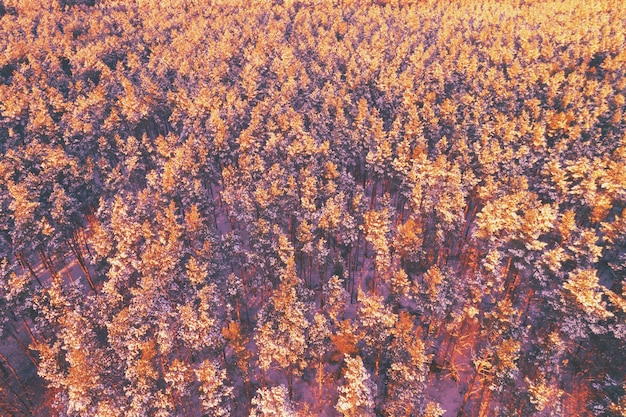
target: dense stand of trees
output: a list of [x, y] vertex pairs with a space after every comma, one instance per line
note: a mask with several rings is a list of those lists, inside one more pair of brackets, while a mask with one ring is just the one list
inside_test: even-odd
[[10, 416], [440, 416], [447, 410], [456, 416], [626, 416], [626, 359], [626, 4], [609, 0], [358, 1], [242, 1], [0, 0], [0, 414]]

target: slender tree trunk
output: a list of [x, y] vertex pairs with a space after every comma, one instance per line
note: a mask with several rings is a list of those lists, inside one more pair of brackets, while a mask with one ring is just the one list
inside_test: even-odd
[[288, 227], [290, 231], [290, 235], [292, 244], [295, 248], [296, 246], [297, 241], [296, 234], [296, 229], [295, 225], [297, 221], [295, 217], [295, 215], [291, 214], [288, 220]]
[[531, 288], [528, 293], [521, 309], [522, 315], [521, 320], [523, 328], [524, 327], [526, 327], [530, 302], [534, 293], [534, 288]]
[[347, 257], [346, 264], [347, 275], [344, 270], [344, 277], [338, 277], [344, 279], [344, 287], [348, 286], [350, 281], [352, 278], [352, 274], [353, 252], [354, 248], [352, 246], [348, 255]]
[[50, 259], [46, 254], [43, 249], [40, 246], [39, 251], [40, 258], [44, 266], [50, 273], [53, 278], [57, 276], [57, 273]]
[[464, 409], [471, 395], [475, 381], [477, 374], [475, 373], [464, 396], [461, 406], [457, 414], [457, 417], [463, 417], [464, 415]]
[[377, 350], [375, 361], [375, 373], [374, 380], [376, 384], [377, 386], [378, 384], [380, 369], [380, 363], [381, 353], [381, 349], [380, 346]]
[[250, 298], [248, 292], [247, 290], [246, 292], [246, 284], [245, 286], [246, 279], [244, 271], [242, 269], [242, 280], [244, 284], [242, 290], [244, 302], [243, 304], [243, 308], [246, 314], [247, 325], [248, 324], [250, 324], [250, 310], [248, 309], [248, 305], [250, 302]]
[[17, 257], [17, 258], [19, 262], [22, 266], [27, 268], [31, 275], [36, 281], [39, 285], [39, 286], [43, 288], [43, 284], [42, 283], [35, 272], [30, 264], [27, 260], [25, 256], [20, 252]]
[[510, 280], [508, 280], [502, 299], [506, 299], [508, 298], [513, 294], [515, 294], [516, 290], [519, 280], [519, 278], [521, 274], [519, 271], [516, 271]]
[[82, 243], [85, 249], [85, 251], [90, 255], [88, 256], [92, 256], [92, 254], [89, 248], [89, 245], [86, 237], [84, 228], [78, 228], [79, 232], [77, 232], [82, 240]]
[[371, 210], [374, 208], [377, 195], [377, 189], [378, 181], [376, 178], [372, 187], [372, 191], [369, 208]]
[[76, 258], [82, 271], [84, 274], [92, 291], [97, 292], [87, 265], [81, 253], [80, 246], [75, 244], [78, 242], [72, 242], [69, 240], [67, 240], [68, 245]]
[[[359, 276], [358, 284], [357, 285], [357, 289], [356, 294], [357, 292], [357, 297], [355, 297], [355, 302], [358, 302], [358, 293], [362, 288], [363, 276], [363, 272], [361, 269]], [[353, 286], [353, 293], [355, 292]]]
[[488, 388], [486, 384], [483, 388], [483, 392], [481, 396], [481, 403], [479, 411], [478, 417], [485, 417], [486, 413], [488, 410], [488, 406], [490, 403], [491, 396], [491, 392]]
[[8, 331], [9, 335], [15, 340], [20, 347], [22, 351], [23, 351], [33, 364], [37, 370], [39, 370], [37, 361], [30, 351], [30, 350], [19, 337], [18, 335], [13, 332], [9, 330]]
[[[30, 327], [24, 318], [22, 317], [21, 319], [24, 326], [31, 339], [32, 343], [37, 343], [37, 341]], [[16, 332], [17, 334], [17, 331]]]
[[361, 232], [357, 233], [357, 239], [355, 247], [353, 259], [351, 267], [352, 269], [351, 273], [352, 277], [351, 276], [351, 280], [353, 283], [356, 277], [356, 270], [358, 267], [359, 261], [360, 239], [360, 233]]
[[364, 190], [365, 190], [367, 182], [367, 173], [364, 166], [364, 163], [361, 163], [360, 159], [359, 161], [359, 172], [362, 173], [361, 178], [362, 182], [362, 186]]
[[309, 254], [308, 258], [309, 260], [309, 268], [308, 266], [309, 272], [309, 283], [308, 285], [309, 289], [312, 289], [313, 265], [313, 258], [312, 254]]
[[509, 276], [510, 268], [511, 268], [512, 256], [509, 256], [507, 262], [507, 263], [503, 271], [502, 270], [502, 275], [505, 279], [505, 283]]
[[250, 380], [249, 375], [245, 375], [243, 376], [244, 382], [244, 388], [247, 401], [247, 407], [248, 415], [250, 412], [251, 399], [250, 386]]
[[236, 296], [235, 299], [235, 310], [238, 322], [241, 323], [241, 314], [240, 307], [239, 296]]
[[26, 391], [26, 388], [21, 380], [21, 379], [15, 369], [6, 357], [0, 351], [0, 360], [6, 364], [1, 366], [6, 366], [9, 370], [10, 372], [18, 383], [23, 391]]
[[217, 233], [219, 231], [217, 217], [218, 219], [217, 206], [216, 199], [215, 199], [213, 191], [213, 185], [209, 183], [209, 190], [211, 198], [211, 204], [214, 223], [214, 226]]
[[292, 400], [293, 398], [293, 373], [294, 375], [293, 369], [293, 365], [289, 365], [287, 373], [288, 387], [288, 391], [289, 399]]
[[372, 282], [372, 291], [374, 295], [377, 295], [377, 284], [378, 278], [377, 280], [379, 273], [378, 275], [378, 270], [375, 259], [374, 261], [374, 266]]
[[460, 408], [457, 414], [457, 417], [463, 417], [464, 415], [464, 409], [469, 399], [473, 393], [473, 389], [480, 371], [480, 369], [476, 369], [473, 375], [467, 390], [465, 394]]
[[321, 356], [319, 357], [318, 358], [318, 370], [317, 374], [318, 392], [318, 397], [317, 402], [320, 406], [320, 411], [321, 409], [321, 403], [323, 395], [324, 370], [324, 366], [323, 361]]

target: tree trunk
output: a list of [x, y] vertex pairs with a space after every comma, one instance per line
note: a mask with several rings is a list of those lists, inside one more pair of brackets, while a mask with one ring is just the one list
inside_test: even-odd
[[[11, 364], [7, 358], [0, 352], [0, 360], [1, 360], [5, 363], [10, 372], [16, 380], [20, 386], [20, 388], [25, 392], [26, 388], [22, 382], [14, 367]], [[4, 367], [5, 365], [1, 365], [1, 362], [0, 365]]]
[[318, 395], [317, 404], [320, 405], [320, 411], [321, 409], [321, 403], [323, 395], [324, 368], [323, 363], [323, 362], [321, 355], [318, 359], [318, 370], [317, 375], [318, 391]]
[[378, 180], [374, 180], [374, 183], [372, 188], [372, 192], [370, 200], [369, 209], [372, 210], [375, 205], [377, 190]]
[[30, 327], [24, 318], [22, 316], [22, 321], [26, 330], [29, 335], [31, 340], [33, 343], [37, 343], [37, 341]]
[[478, 417], [485, 417], [491, 397], [491, 391], [487, 388], [486, 383], [484, 389], [483, 387], [483, 392], [481, 396], [481, 403], [479, 411]]
[[293, 365], [289, 365], [287, 373], [288, 391], [289, 399], [292, 400], [293, 398]]
[[37, 370], [39, 370], [37, 361], [30, 351], [30, 350], [19, 337], [18, 335], [9, 330], [8, 331], [9, 335], [15, 340], [20, 347], [22, 351], [23, 351], [33, 364]]
[[83, 273], [84, 273], [90, 287], [92, 291], [97, 292], [87, 265], [81, 253], [79, 245], [76, 245], [77, 241], [71, 242], [70, 240], [66, 240], [68, 245], [75, 256]]
[[474, 385], [476, 381], [479, 372], [476, 370], [471, 380], [467, 390], [465, 394], [461, 405], [457, 414], [457, 417], [463, 417], [464, 415], [464, 409], [468, 401], [472, 394]]
[[92, 254], [89, 248], [88, 242], [85, 233], [84, 228], [79, 228], [79, 232], [77, 232], [77, 233], [82, 240], [82, 243], [87, 253], [91, 256], [92, 256]]
[[50, 273], [53, 278], [57, 276], [57, 274], [51, 261], [47, 256], [44, 251], [40, 246], [39, 251], [40, 258], [44, 266]]
[[25, 256], [20, 252], [17, 256], [18, 261], [22, 266], [27, 268], [31, 275], [37, 282], [39, 286], [43, 288], [43, 284], [42, 283], [28, 261], [27, 260]]

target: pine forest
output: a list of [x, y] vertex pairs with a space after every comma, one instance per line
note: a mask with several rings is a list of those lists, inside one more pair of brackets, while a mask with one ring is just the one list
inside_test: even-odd
[[550, 417], [626, 417], [626, 1], [607, 0], [0, 0], [0, 416], [7, 417]]

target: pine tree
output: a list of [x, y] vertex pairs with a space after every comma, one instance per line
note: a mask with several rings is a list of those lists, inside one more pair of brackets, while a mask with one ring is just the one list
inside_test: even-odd
[[252, 404], [253, 406], [250, 415], [252, 417], [295, 417], [296, 414], [289, 399], [287, 389], [282, 385], [272, 387], [270, 388], [260, 389], [252, 400]]
[[233, 388], [227, 385], [227, 375], [225, 370], [221, 369], [219, 365], [208, 360], [204, 360], [194, 371], [199, 384], [200, 398], [202, 405], [203, 412], [209, 416], [214, 417], [219, 417], [231, 415], [231, 399], [233, 394]]
[[375, 371], [373, 380], [377, 381], [379, 375], [380, 365], [384, 358], [383, 353], [389, 345], [392, 335], [392, 331], [396, 324], [398, 319], [397, 315], [393, 313], [389, 307], [384, 304], [383, 297], [374, 295], [367, 295], [361, 292], [359, 295], [359, 301], [357, 315], [357, 322], [359, 330], [359, 338], [362, 345], [362, 350], [368, 359], [374, 362]]
[[309, 328], [307, 345], [311, 355], [314, 359], [316, 363], [317, 398], [318, 403], [320, 402], [323, 396], [323, 388], [325, 380], [324, 363], [324, 357], [328, 352], [330, 345], [330, 338], [331, 332], [326, 317], [320, 313], [316, 313], [313, 318], [312, 326]]
[[287, 372], [289, 393], [291, 398], [293, 386], [293, 375], [305, 367], [306, 331], [310, 324], [306, 316], [309, 307], [301, 300], [301, 296], [298, 292], [298, 281], [295, 275], [295, 264], [292, 253], [284, 256], [287, 265], [284, 270], [281, 283], [259, 313], [255, 335], [255, 342], [259, 351], [259, 366], [265, 373], [274, 363]]
[[331, 323], [336, 326], [344, 316], [349, 295], [344, 288], [343, 280], [336, 275], [333, 275], [325, 284], [323, 289], [324, 305], [324, 310], [328, 315], [331, 320]]
[[418, 328], [413, 323], [413, 319], [408, 313], [402, 312], [393, 331], [393, 340], [389, 349], [389, 359], [390, 363], [387, 372], [387, 390], [383, 406], [386, 416], [408, 416], [417, 415], [423, 406], [423, 393], [426, 386], [427, 368], [429, 360], [424, 343], [420, 340]]
[[353, 358], [347, 355], [344, 357], [345, 365], [344, 382], [339, 388], [339, 397], [335, 409], [344, 417], [371, 416], [375, 415], [374, 409], [375, 405], [374, 400], [376, 393], [376, 387], [370, 378], [370, 374], [365, 368], [359, 355]]

